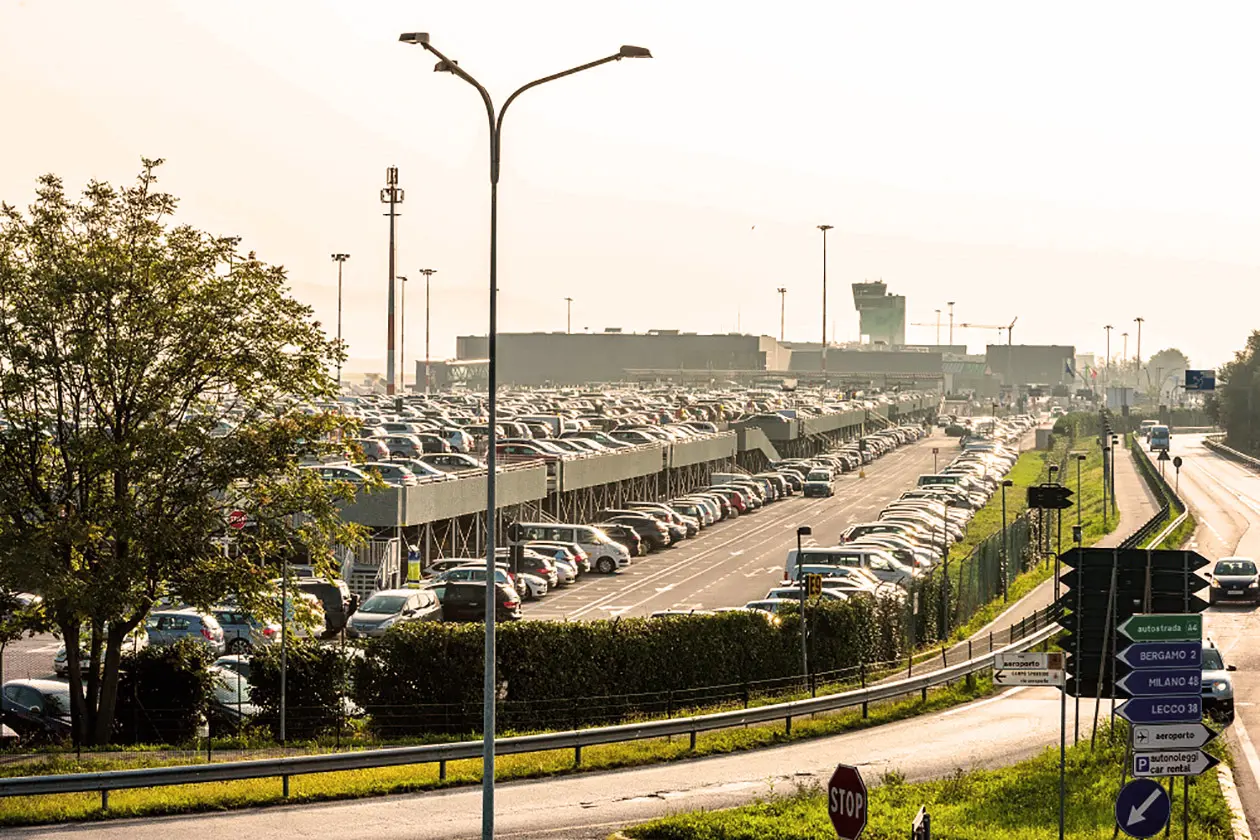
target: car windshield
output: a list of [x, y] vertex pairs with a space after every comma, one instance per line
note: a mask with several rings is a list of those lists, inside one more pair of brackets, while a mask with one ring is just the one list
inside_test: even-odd
[[360, 611], [368, 613], [398, 613], [406, 602], [406, 596], [384, 595], [374, 595], [361, 605]]
[[1255, 563], [1249, 560], [1224, 560], [1217, 563], [1214, 574], [1218, 576], [1223, 575], [1232, 575], [1247, 576], [1256, 575], [1257, 571]]
[[1222, 658], [1218, 649], [1205, 647], [1202, 652], [1202, 669], [1213, 671], [1226, 670]]

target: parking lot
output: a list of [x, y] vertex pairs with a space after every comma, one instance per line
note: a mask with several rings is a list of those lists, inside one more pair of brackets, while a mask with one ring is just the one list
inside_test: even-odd
[[577, 582], [523, 608], [527, 619], [573, 620], [607, 618], [618, 615], [643, 616], [666, 609], [706, 609], [722, 606], [740, 606], [763, 595], [783, 577], [786, 552], [795, 546], [795, 530], [798, 525], [810, 525], [815, 543], [833, 545], [846, 526], [874, 518], [882, 507], [912, 485], [920, 474], [933, 471], [933, 448], [939, 448], [938, 462], [945, 465], [957, 452], [959, 440], [942, 436], [939, 431], [929, 437], [894, 450], [866, 467], [864, 479], [855, 472], [839, 477], [835, 497], [806, 499], [798, 494], [733, 521], [719, 523], [675, 548], [636, 559], [630, 567], [613, 576], [587, 575]]

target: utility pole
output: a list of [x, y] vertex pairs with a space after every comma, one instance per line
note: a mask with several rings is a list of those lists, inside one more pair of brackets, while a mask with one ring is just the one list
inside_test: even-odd
[[573, 301], [573, 297], [565, 297], [566, 305], [566, 334], [571, 334], [571, 305]]
[[1122, 344], [1121, 371], [1121, 384], [1123, 387], [1127, 382], [1127, 375], [1124, 371], [1123, 367], [1127, 362], [1127, 341], [1128, 333], [1123, 331], [1122, 336], [1123, 341]]
[[938, 347], [940, 346], [941, 330], [941, 309], [935, 309], [936, 319], [936, 338], [935, 343]]
[[954, 343], [954, 314], [953, 309], [956, 302], [951, 301], [947, 302], [949, 323], [949, 343], [952, 347]]
[[431, 386], [430, 358], [430, 280], [432, 275], [437, 273], [437, 269], [429, 269], [419, 269], [419, 273], [425, 275], [425, 369], [424, 373], [425, 381], [425, 395], [429, 394]]
[[781, 298], [781, 313], [780, 336], [780, 343], [785, 339], [785, 297], [787, 290], [785, 287], [780, 287], [776, 290]]
[[1133, 319], [1137, 325], [1136, 369], [1135, 371], [1136, 381], [1136, 387], [1141, 387], [1141, 335], [1142, 325], [1145, 319], [1140, 316]]
[[398, 167], [391, 166], [387, 168], [386, 185], [380, 192], [380, 201], [388, 205], [389, 233], [387, 326], [386, 393], [392, 396], [395, 392], [395, 292], [396, 244], [395, 235], [397, 211], [397, 205], [403, 202], [405, 192], [398, 187]]
[[834, 228], [831, 224], [823, 224], [816, 227], [823, 232], [823, 261], [822, 284], [822, 305], [821, 364], [822, 380], [825, 388], [827, 378], [827, 342], [826, 319], [827, 287], [827, 258], [826, 253], [827, 231]]
[[399, 391], [406, 393], [406, 378], [407, 366], [405, 354], [405, 290], [408, 277], [399, 274], [398, 279], [401, 283], [400, 289], [399, 358], [400, 367], [399, 374]]
[[[338, 264], [337, 340], [340, 355], [342, 339], [342, 270], [344, 262], [351, 256], [346, 253], [333, 253], [330, 258]], [[339, 392], [342, 384], [342, 363], [339, 357], [337, 364], [337, 383]]]

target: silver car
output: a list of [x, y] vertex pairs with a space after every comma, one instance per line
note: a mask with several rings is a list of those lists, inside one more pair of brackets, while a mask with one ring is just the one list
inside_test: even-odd
[[183, 638], [190, 638], [203, 644], [216, 656], [221, 655], [225, 652], [225, 633], [213, 615], [202, 614], [193, 609], [162, 610], [152, 613], [146, 625], [149, 640], [152, 645], [170, 645]]

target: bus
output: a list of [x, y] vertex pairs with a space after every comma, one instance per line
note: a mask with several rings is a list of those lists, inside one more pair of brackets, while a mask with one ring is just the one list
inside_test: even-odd
[[1149, 443], [1150, 451], [1162, 450], [1167, 451], [1170, 447], [1170, 442], [1171, 434], [1168, 426], [1164, 425], [1155, 425], [1150, 428], [1149, 439]]

